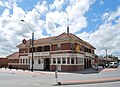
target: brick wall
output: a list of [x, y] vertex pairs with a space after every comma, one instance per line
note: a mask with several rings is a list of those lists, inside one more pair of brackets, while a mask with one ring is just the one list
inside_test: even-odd
[[29, 70], [30, 69], [29, 65], [8, 65], [8, 67], [14, 69], [18, 69]]
[[66, 72], [71, 71], [80, 71], [84, 69], [84, 66], [82, 65], [62, 65], [61, 67], [61, 71], [68, 71]]
[[8, 62], [11, 63], [19, 63], [19, 59], [8, 59]]
[[8, 59], [6, 58], [0, 58], [0, 67], [7, 67], [8, 65]]
[[[61, 47], [60, 50], [70, 50], [70, 43], [61, 43]], [[51, 45], [51, 51], [57, 51], [58, 49], [57, 44], [53, 44], [55, 45]]]
[[61, 50], [70, 50], [70, 43], [62, 43], [61, 46]]
[[56, 65], [50, 65], [50, 71], [56, 71]]
[[56, 51], [57, 49], [57, 44], [53, 44], [55, 45], [51, 45], [51, 51]]
[[[84, 70], [84, 65], [61, 65], [61, 71], [69, 72], [70, 71], [79, 71]], [[51, 71], [55, 71], [56, 70], [56, 66], [58, 65], [50, 65], [50, 69]]]

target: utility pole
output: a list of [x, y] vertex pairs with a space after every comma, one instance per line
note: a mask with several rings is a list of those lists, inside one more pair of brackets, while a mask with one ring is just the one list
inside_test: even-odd
[[106, 55], [106, 63], [108, 59], [107, 56], [107, 49], [105, 49]]
[[33, 72], [33, 67], [34, 59], [33, 61], [34, 55], [34, 34], [33, 30], [26, 21], [22, 20], [21, 21], [26, 23], [26, 24], [32, 32], [32, 61], [31, 68], [31, 72]]

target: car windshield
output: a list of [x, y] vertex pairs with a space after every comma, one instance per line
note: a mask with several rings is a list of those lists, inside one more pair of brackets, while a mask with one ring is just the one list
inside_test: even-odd
[[112, 64], [114, 63], [109, 63]]

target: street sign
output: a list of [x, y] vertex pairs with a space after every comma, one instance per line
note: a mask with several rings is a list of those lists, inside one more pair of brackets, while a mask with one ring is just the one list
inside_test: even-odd
[[23, 39], [22, 42], [24, 44], [28, 43], [27, 42], [26, 39]]

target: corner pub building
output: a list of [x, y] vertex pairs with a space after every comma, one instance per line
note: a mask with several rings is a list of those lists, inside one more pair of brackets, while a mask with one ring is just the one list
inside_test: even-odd
[[[94, 53], [95, 47], [94, 47], [90, 44], [84, 41], [75, 35], [71, 33], [63, 33], [59, 35], [51, 37], [43, 38], [35, 40], [34, 41], [34, 52], [33, 65], [33, 69], [36, 70], [45, 70], [56, 71], [54, 70], [63, 71], [79, 71], [85, 69], [92, 67], [91, 66], [94, 62], [95, 56], [94, 58]], [[28, 40], [26, 44], [24, 44], [22, 43], [17, 46], [19, 49], [19, 66], [20, 64], [25, 66], [29, 68], [27, 69], [31, 69], [32, 62], [31, 64], [32, 56], [31, 40]]]

